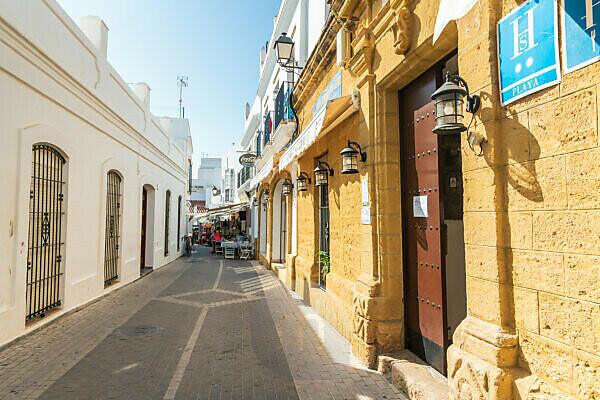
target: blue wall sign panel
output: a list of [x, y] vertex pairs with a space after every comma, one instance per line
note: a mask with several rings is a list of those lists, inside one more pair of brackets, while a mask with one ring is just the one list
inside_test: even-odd
[[325, 89], [323, 91], [312, 106], [312, 111], [314, 115], [326, 105], [328, 101], [338, 98], [342, 96], [342, 76], [341, 71], [338, 71], [332, 78]]
[[598, 25], [600, 22], [600, 2], [597, 0], [563, 0], [562, 8], [563, 26], [563, 54], [565, 73], [568, 73], [588, 65], [600, 59], [600, 31], [598, 31]]
[[528, 95], [560, 82], [561, 77], [560, 70], [558, 44], [558, 27], [557, 0], [529, 0], [498, 22], [498, 47], [501, 105], [506, 105]]

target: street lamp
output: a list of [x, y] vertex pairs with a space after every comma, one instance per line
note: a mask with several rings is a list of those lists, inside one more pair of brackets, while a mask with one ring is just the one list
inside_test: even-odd
[[282, 195], [287, 196], [291, 194], [293, 187], [293, 185], [291, 181], [287, 179], [285, 179], [282, 184]]
[[460, 133], [468, 129], [464, 123], [463, 107], [466, 99], [466, 111], [474, 115], [480, 109], [481, 100], [479, 96], [475, 95], [471, 96], [466, 81], [458, 75], [452, 75], [448, 73], [444, 84], [433, 93], [431, 97], [434, 102], [435, 116], [435, 126], [432, 131], [439, 135], [447, 135]]
[[308, 190], [308, 189], [307, 185], [311, 183], [311, 180], [309, 176], [305, 172], [301, 172], [297, 177], [297, 191], [299, 192], [303, 192]]
[[328, 184], [328, 176], [334, 176], [334, 170], [330, 168], [330, 166], [325, 162], [320, 161], [318, 165], [314, 170], [315, 178], [315, 186], [323, 186]]
[[278, 63], [283, 66], [288, 66], [288, 64], [293, 63], [294, 53], [294, 43], [292, 39], [288, 37], [286, 32], [283, 32], [274, 44], [274, 48], [276, 49]]
[[357, 142], [348, 141], [347, 147], [342, 150], [340, 154], [342, 158], [342, 169], [341, 174], [354, 174], [358, 173], [358, 160], [359, 154], [361, 162], [366, 162], [367, 157], [366, 152], [363, 152], [361, 147]]
[[277, 54], [277, 61], [280, 66], [286, 70], [286, 72], [291, 73], [292, 78], [291, 85], [291, 90], [289, 96], [289, 105], [295, 120], [295, 126], [291, 141], [295, 140], [298, 134], [299, 126], [299, 121], [294, 105], [293, 92], [295, 84], [295, 76], [296, 70], [302, 70], [302, 67], [295, 65], [294, 54], [294, 42], [284, 31], [275, 42], [274, 47]]

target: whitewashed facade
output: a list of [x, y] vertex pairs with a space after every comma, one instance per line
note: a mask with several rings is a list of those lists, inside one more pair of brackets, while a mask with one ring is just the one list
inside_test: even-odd
[[[250, 178], [237, 189], [241, 193], [252, 193], [250, 199], [252, 219], [251, 233], [254, 238], [258, 238], [258, 207], [262, 207], [262, 201], [256, 198], [256, 190], [260, 182], [271, 173], [273, 166], [273, 157], [289, 143], [295, 128], [295, 122], [289, 112], [283, 112], [284, 118], [277, 124], [273, 121], [272, 131], [268, 133], [269, 119], [274, 120], [277, 96], [284, 90], [292, 90], [291, 83], [298, 80], [298, 71], [294, 77], [278, 65], [274, 43], [285, 32], [295, 43], [294, 50], [296, 65], [300, 67], [304, 66], [318, 40], [329, 14], [329, 7], [326, 0], [283, 0], [277, 16], [274, 21], [274, 29], [266, 46], [261, 49], [259, 57], [260, 71], [256, 97], [247, 109], [241, 147], [248, 152], [255, 152], [259, 156]], [[292, 245], [291, 254], [295, 256], [296, 236], [296, 202], [294, 194], [292, 202]], [[266, 252], [266, 243], [259, 243], [259, 252]], [[295, 171], [296, 166], [294, 162], [289, 167], [289, 171]], [[266, 219], [261, 226], [266, 230]], [[292, 181], [295, 187], [295, 172]], [[266, 232], [260, 236], [266, 239]]]
[[[0, 346], [58, 316], [138, 278], [142, 267], [158, 268], [180, 256], [183, 246], [180, 239], [186, 233], [188, 180], [192, 149], [188, 120], [156, 117], [149, 112], [150, 88], [144, 83], [128, 86], [106, 60], [108, 29], [98, 17], [85, 17], [78, 27], [54, 0], [26, 1], [0, 0], [0, 180], [3, 184], [0, 199], [0, 306]], [[45, 211], [36, 201], [57, 202], [56, 193], [31, 184], [49, 161], [38, 159], [40, 146], [63, 159], [62, 176], [60, 203], [62, 214]], [[58, 291], [57, 300], [51, 304], [42, 304], [37, 313], [31, 293], [51, 288]], [[107, 286], [105, 263], [109, 240], [117, 251], [114, 263], [116, 275]], [[44, 273], [34, 263], [58, 265], [58, 276], [51, 285], [44, 283]], [[118, 203], [113, 203], [108, 194], [109, 176], [118, 178]], [[142, 206], [146, 205], [145, 240], [142, 240]], [[50, 245], [60, 252], [60, 261], [56, 263], [56, 254], [47, 251]], [[41, 220], [31, 219], [32, 210], [40, 210]], [[43, 252], [47, 261], [41, 262], [35, 251]], [[169, 197], [169, 217], [167, 222], [167, 197]], [[46, 218], [54, 223], [49, 229]]]

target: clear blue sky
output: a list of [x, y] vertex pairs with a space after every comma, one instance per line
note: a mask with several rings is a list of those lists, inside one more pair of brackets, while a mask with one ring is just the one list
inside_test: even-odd
[[96, 15], [103, 19], [109, 28], [108, 60], [127, 82], [147, 82], [151, 88], [151, 110], [155, 115], [178, 116], [178, 91], [176, 81], [178, 75], [189, 75], [189, 87], [184, 89], [184, 103], [187, 116], [190, 120], [195, 149], [194, 162], [196, 168], [202, 153], [216, 156], [231, 148], [231, 142], [239, 143], [243, 134], [245, 101], [252, 102], [257, 88], [259, 63], [258, 58], [260, 49], [270, 37], [273, 27], [273, 17], [277, 14], [281, 0], [229, 0], [225, 1], [187, 0], [58, 0], [63, 9], [78, 23], [81, 16]]

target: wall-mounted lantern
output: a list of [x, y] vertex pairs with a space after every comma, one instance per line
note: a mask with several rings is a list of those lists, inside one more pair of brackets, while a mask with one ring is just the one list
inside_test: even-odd
[[213, 196], [217, 196], [221, 194], [221, 191], [215, 186], [213, 186], [212, 190], [212, 194]]
[[299, 192], [303, 192], [308, 190], [308, 186], [311, 182], [311, 180], [309, 176], [305, 172], [301, 172], [297, 177], [297, 191]]
[[258, 205], [258, 199], [256, 198], [254, 198], [252, 204], [253, 207], [257, 207]]
[[315, 178], [315, 185], [319, 186], [328, 185], [328, 176], [334, 176], [334, 170], [330, 168], [330, 166], [325, 162], [320, 161], [318, 165], [314, 170]]
[[[464, 122], [464, 116], [463, 107], [469, 113], [474, 114], [479, 110], [481, 103], [480, 97], [476, 95], [470, 95], [467, 83], [458, 75], [452, 75], [448, 73], [446, 76], [446, 82], [430, 96], [435, 103], [435, 125], [433, 132], [440, 135], [446, 135], [460, 133], [468, 129]], [[465, 105], [465, 97], [466, 99], [466, 108]]]
[[287, 196], [291, 194], [292, 193], [293, 185], [291, 181], [287, 179], [285, 179], [282, 184], [282, 194], [283, 196]]
[[354, 174], [358, 173], [358, 159], [360, 155], [360, 162], [366, 162], [367, 158], [366, 152], [362, 151], [361, 147], [357, 142], [348, 141], [347, 147], [343, 149], [340, 153], [342, 160], [342, 169], [341, 174]]

